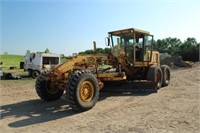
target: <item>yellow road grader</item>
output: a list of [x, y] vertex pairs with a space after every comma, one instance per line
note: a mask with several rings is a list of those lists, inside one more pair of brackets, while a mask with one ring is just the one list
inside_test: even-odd
[[69, 60], [51, 69], [50, 71], [41, 73], [37, 78], [35, 87], [37, 93], [39, 97], [45, 101], [50, 101], [58, 99], [66, 92], [66, 97], [69, 104], [71, 108], [77, 111], [85, 111], [93, 108], [97, 101], [99, 96], [99, 92], [102, 88], [106, 89], [106, 84], [113, 86], [117, 83], [129, 84], [129, 85], [138, 83], [143, 84], [147, 84], [147, 86], [154, 86], [155, 90], [157, 90], [161, 87], [169, 85], [170, 81], [170, 68], [166, 65], [160, 65], [159, 52], [154, 50], [152, 43], [153, 41], [153, 36], [149, 32], [133, 28], [119, 30], [108, 32], [108, 37], [105, 38], [106, 45], [111, 47], [111, 54], [96, 54], [96, 42], [93, 42], [94, 48], [94, 54], [86, 55], [77, 55], [73, 57]]

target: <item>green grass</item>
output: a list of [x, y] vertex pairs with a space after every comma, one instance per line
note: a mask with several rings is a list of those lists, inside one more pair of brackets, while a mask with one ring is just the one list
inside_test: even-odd
[[[3, 69], [3, 71], [8, 72], [14, 73], [18, 72], [22, 72], [24, 70], [20, 69], [20, 64], [21, 60], [23, 62], [25, 59], [26, 58], [22, 55], [0, 55], [0, 62], [3, 62], [2, 66], [1, 64], [0, 67], [4, 68]], [[18, 69], [13, 70], [9, 70], [9, 68], [12, 66], [14, 66]]]
[[0, 55], [0, 62], [4, 62], [3, 63], [2, 67], [6, 67], [15, 66], [19, 68], [19, 66], [20, 62], [25, 60], [25, 57], [22, 55]]

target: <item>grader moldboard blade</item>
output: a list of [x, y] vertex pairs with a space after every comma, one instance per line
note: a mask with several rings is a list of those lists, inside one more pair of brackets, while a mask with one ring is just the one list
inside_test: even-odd
[[120, 91], [127, 92], [148, 92], [150, 93], [157, 92], [157, 84], [158, 84], [157, 82], [147, 81], [143, 80], [145, 81], [129, 81], [117, 82], [113, 82], [105, 83], [105, 85], [103, 89], [104, 92], [110, 91], [119, 92], [117, 91], [122, 92]]

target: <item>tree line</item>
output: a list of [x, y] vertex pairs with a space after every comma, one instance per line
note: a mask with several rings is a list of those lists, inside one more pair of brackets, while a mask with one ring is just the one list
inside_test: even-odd
[[[192, 38], [188, 37], [184, 42], [181, 42], [181, 40], [177, 38], [173, 38], [169, 37], [164, 39], [153, 40], [153, 47], [161, 53], [167, 53], [173, 56], [177, 56], [178, 55], [182, 56], [183, 60], [194, 61], [199, 61], [199, 46], [200, 44], [195, 38], [191, 37]], [[109, 54], [111, 53], [111, 49], [109, 48], [97, 48], [96, 51], [96, 53], [103, 54]], [[79, 52], [79, 54], [94, 54], [94, 51], [92, 50], [86, 50], [82, 52]]]
[[[97, 48], [96, 51], [96, 53], [101, 54], [111, 54], [111, 48]], [[79, 54], [94, 54], [94, 50], [86, 50], [82, 52], [79, 52]]]
[[183, 57], [181, 58], [184, 60], [195, 61], [199, 61], [199, 47], [200, 43], [198, 43], [196, 39], [192, 37], [193, 38], [188, 38], [183, 42], [181, 42], [181, 40], [177, 38], [173, 38], [169, 37], [168, 38], [162, 39], [158, 39], [157, 41], [153, 41], [153, 46], [161, 53], [167, 53], [173, 56], [179, 55]]

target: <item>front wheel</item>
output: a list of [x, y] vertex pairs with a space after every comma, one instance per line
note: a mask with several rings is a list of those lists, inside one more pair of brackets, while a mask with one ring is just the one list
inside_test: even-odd
[[91, 109], [96, 103], [98, 99], [99, 95], [99, 91], [98, 82], [96, 78], [93, 74], [88, 71], [75, 71], [71, 76], [68, 82], [66, 92], [68, 101], [71, 108], [77, 111], [85, 111]]
[[51, 87], [50, 85], [50, 81], [46, 80], [45, 76], [42, 74], [40, 74], [37, 79], [36, 82], [36, 86], [35, 84], [36, 91], [39, 97], [45, 101], [51, 101], [59, 99], [63, 94], [63, 90], [57, 89], [59, 88]]

